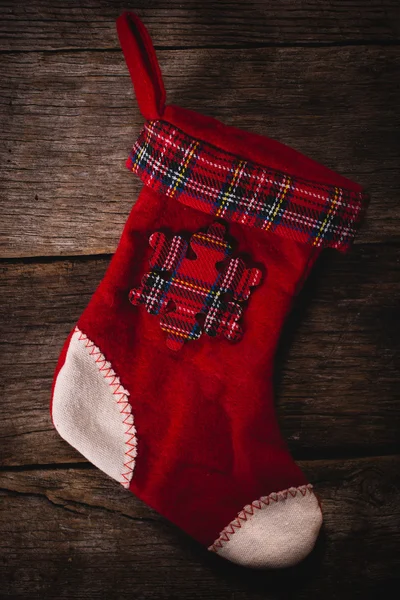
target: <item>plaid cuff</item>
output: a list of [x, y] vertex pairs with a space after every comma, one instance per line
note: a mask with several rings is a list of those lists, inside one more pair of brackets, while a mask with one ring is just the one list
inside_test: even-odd
[[158, 192], [166, 195], [194, 208], [223, 219], [273, 232], [316, 247], [331, 247], [346, 252], [354, 237], [361, 218], [366, 194], [339, 187], [318, 183], [250, 162], [188, 135], [169, 123], [159, 120], [146, 123], [128, 158], [126, 166], [140, 176], [144, 184]]

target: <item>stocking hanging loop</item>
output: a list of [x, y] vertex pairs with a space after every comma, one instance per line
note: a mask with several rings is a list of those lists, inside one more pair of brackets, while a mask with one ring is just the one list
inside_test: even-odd
[[138, 17], [133, 12], [125, 12], [117, 19], [116, 26], [119, 39], [134, 88], [140, 110], [144, 117], [149, 120], [160, 118], [164, 111], [166, 95], [161, 72], [149, 33]]

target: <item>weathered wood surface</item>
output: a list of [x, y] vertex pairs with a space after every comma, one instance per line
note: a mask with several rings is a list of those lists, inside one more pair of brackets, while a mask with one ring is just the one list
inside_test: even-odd
[[[254, 600], [307, 599], [374, 600], [390, 594], [399, 570], [399, 315], [399, 139], [400, 13], [397, 0], [286, 0], [239, 3], [227, 0], [133, 2], [129, 6], [118, 0], [2, 1], [0, 20], [0, 200], [1, 204], [0, 367], [3, 375], [0, 420], [0, 597], [23, 599], [165, 599]], [[215, 116], [228, 124], [275, 137], [365, 185], [372, 197], [367, 217], [352, 253], [345, 256], [330, 252], [323, 256], [300, 295], [283, 333], [276, 363], [276, 402], [283, 436], [323, 500], [325, 527], [314, 553], [300, 566], [284, 573], [255, 573], [219, 561], [93, 467], [63, 441], [52, 428], [48, 409], [52, 374], [62, 344], [104, 273], [140, 184], [123, 164], [142, 123], [115, 32], [115, 17], [125, 8], [138, 9], [155, 40], [170, 101]]]
[[[287, 326], [282, 340], [277, 376], [278, 407], [283, 432], [296, 456], [330, 456], [338, 452], [346, 455], [394, 452], [400, 424], [397, 408], [399, 363], [396, 359], [399, 331], [395, 319], [400, 291], [399, 246], [383, 246], [358, 246], [350, 255], [343, 257], [335, 253], [323, 258], [306, 285]], [[15, 263], [3, 265], [2, 303], [5, 317], [1, 338], [2, 342], [1, 367], [6, 374], [5, 395], [0, 416], [0, 435], [8, 438], [3, 453], [4, 465], [78, 461], [82, 458], [58, 437], [51, 425], [48, 408], [52, 374], [62, 345], [106, 270], [108, 258], [23, 264]]]
[[134, 0], [128, 4], [119, 0], [94, 0], [90, 2], [33, 0], [28, 3], [21, 0], [2, 0], [2, 23], [0, 31], [0, 50], [32, 50], [33, 43], [35, 49], [47, 50], [100, 48], [107, 50], [119, 48], [115, 33], [115, 19], [125, 9], [136, 10], [153, 34], [157, 34], [156, 42], [158, 46], [183, 47], [226, 46], [300, 43], [304, 44], [311, 43], [388, 42], [400, 40], [400, 19], [397, 0], [353, 0], [349, 1], [337, 0], [306, 0], [277, 0], [273, 3], [262, 0], [240, 3], [224, 0], [187, 0], [183, 3], [176, 0], [149, 2], [145, 0]]
[[[131, 84], [121, 52], [48, 53], [21, 53], [1, 56], [0, 99], [1, 104], [0, 123], [3, 139], [0, 149], [2, 187], [1, 254], [6, 257], [110, 253], [114, 251], [127, 216], [141, 186], [137, 178], [126, 170], [124, 162], [143, 122], [134, 102]], [[372, 200], [359, 242], [399, 241], [399, 162], [400, 96], [396, 72], [400, 72], [400, 57], [397, 47], [363, 47], [328, 48], [272, 48], [233, 50], [167, 50], [159, 53], [170, 101], [215, 116], [228, 124], [275, 137], [361, 183], [371, 192]]]
[[316, 484], [316, 489], [322, 498], [325, 517], [324, 531], [312, 555], [301, 565], [287, 572], [275, 573], [252, 572], [224, 562], [179, 532], [133, 496], [95, 469], [49, 469], [24, 472], [10, 471], [0, 474], [1, 500], [0, 545], [6, 557], [6, 568], [2, 567], [4, 597], [82, 599], [104, 598], [129, 599], [206, 599], [269, 600], [285, 598], [338, 598], [346, 600], [383, 598], [398, 575], [393, 570], [393, 557], [399, 545], [398, 493], [400, 466], [399, 457], [304, 462], [300, 465]]

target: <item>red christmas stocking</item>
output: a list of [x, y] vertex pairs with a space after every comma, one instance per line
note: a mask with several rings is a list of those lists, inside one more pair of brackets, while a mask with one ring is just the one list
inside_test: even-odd
[[118, 247], [102, 282], [64, 345], [55, 374], [52, 401], [52, 421], [62, 437], [105, 472], [212, 551], [236, 563], [253, 567], [281, 567], [295, 564], [312, 550], [321, 525], [321, 510], [313, 489], [292, 459], [279, 432], [274, 411], [272, 382], [273, 360], [283, 322], [302, 283], [323, 248], [348, 249], [365, 202], [361, 187], [276, 141], [226, 126], [216, 120], [175, 106], [166, 106], [161, 74], [148, 33], [135, 14], [125, 13], [116, 21], [119, 37], [145, 123], [126, 165], [145, 183], [128, 219]]

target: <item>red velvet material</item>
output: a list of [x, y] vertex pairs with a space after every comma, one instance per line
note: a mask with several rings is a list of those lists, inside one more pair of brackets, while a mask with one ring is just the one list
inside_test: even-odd
[[304, 245], [233, 224], [229, 230], [238, 243], [237, 252], [250, 254], [256, 264], [265, 266], [263, 282], [253, 292], [242, 321], [245, 332], [242, 340], [236, 344], [221, 338], [201, 337], [198, 341], [188, 342], [178, 354], [168, 348], [157, 317], [129, 302], [129, 289], [138, 285], [146, 271], [151, 250], [148, 244], [149, 235], [159, 228], [173, 233], [207, 228], [214, 219], [144, 188], [131, 212], [119, 245], [104, 278], [77, 326], [99, 347], [120, 378], [122, 384], [129, 392], [138, 438], [138, 456], [130, 489], [140, 498], [201, 542], [209, 545], [243, 506], [263, 495], [308, 482], [292, 460], [280, 435], [273, 407], [272, 376], [273, 359], [282, 324], [290, 307], [294, 293], [314, 250]]
[[127, 12], [117, 19], [117, 32], [134, 87], [137, 100], [143, 116], [147, 119], [157, 119], [163, 114], [166, 96], [165, 90], [158, 62], [149, 34], [140, 19], [133, 13]]
[[[130, 489], [141, 499], [203, 544], [210, 545], [224, 528], [244, 506], [264, 495], [307, 483], [306, 478], [291, 458], [279, 431], [274, 410], [272, 375], [274, 357], [281, 329], [296, 294], [320, 252], [310, 246], [267, 232], [231, 223], [227, 232], [238, 242], [234, 252], [247, 254], [263, 271], [262, 283], [253, 290], [242, 319], [244, 337], [235, 344], [222, 337], [213, 338], [203, 335], [198, 340], [186, 343], [178, 353], [167, 348], [158, 317], [148, 313], [143, 306], [133, 306], [129, 301], [129, 290], [138, 286], [147, 270], [151, 251], [148, 240], [151, 234], [160, 229], [170, 236], [183, 232], [192, 234], [211, 225], [215, 218], [144, 187], [131, 211], [116, 252], [104, 278], [78, 322], [78, 326], [101, 350], [129, 392], [138, 438], [138, 455]], [[173, 106], [166, 106], [161, 117], [192, 135], [242, 157], [319, 181], [345, 186], [358, 191], [360, 187], [291, 149], [273, 140], [228, 127], [213, 119]], [[143, 114], [148, 118], [161, 115], [162, 95], [157, 77], [153, 93], [148, 92], [154, 79], [145, 66], [151, 63], [154, 74], [154, 60], [144, 61], [137, 39], [132, 39], [127, 23], [132, 18], [124, 14], [118, 21], [118, 31]], [[139, 21], [134, 17], [137, 33], [149, 42]], [[64, 362], [61, 358], [55, 375]]]

